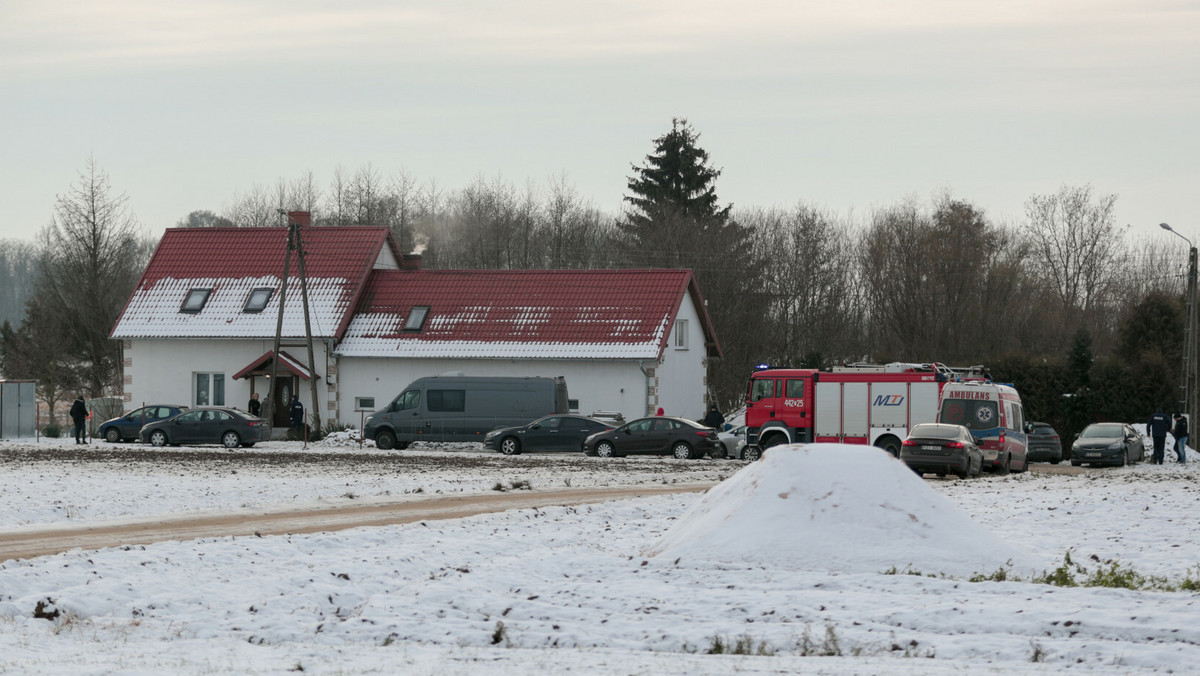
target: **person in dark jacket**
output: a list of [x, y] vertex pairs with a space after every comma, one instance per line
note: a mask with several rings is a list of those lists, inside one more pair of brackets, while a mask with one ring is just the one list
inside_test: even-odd
[[248, 413], [254, 416], [261, 416], [261, 405], [258, 393], [252, 394], [248, 404]]
[[1159, 408], [1149, 419], [1146, 427], [1148, 435], [1152, 437], [1154, 451], [1152, 463], [1156, 464], [1163, 464], [1165, 452], [1165, 437], [1171, 427], [1170, 418]]
[[86, 405], [82, 397], [78, 396], [74, 401], [70, 411], [70, 415], [73, 421], [74, 425], [75, 440], [76, 444], [83, 444], [88, 443], [85, 428], [85, 424], [88, 413]]
[[1175, 425], [1172, 431], [1175, 441], [1175, 449], [1177, 456], [1177, 462], [1182, 463], [1186, 463], [1186, 443], [1188, 436], [1188, 421], [1186, 417], [1179, 413], [1174, 414]]
[[298, 396], [294, 394], [289, 407], [289, 417], [291, 425], [291, 430], [296, 439], [304, 439], [304, 405], [298, 400]]
[[719, 430], [721, 430], [725, 420], [724, 416], [719, 410], [715, 403], [710, 405], [709, 410], [701, 422], [703, 425]]

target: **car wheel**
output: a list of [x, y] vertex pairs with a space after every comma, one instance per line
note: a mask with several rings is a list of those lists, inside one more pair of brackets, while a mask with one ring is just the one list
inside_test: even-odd
[[154, 430], [149, 437], [150, 442], [153, 446], [160, 447], [167, 445], [168, 441], [164, 432], [160, 430]]
[[747, 446], [743, 448], [742, 459], [751, 462], [758, 461], [762, 456], [762, 450], [757, 446]]
[[240, 445], [244, 448], [252, 448], [255, 444], [255, 442], [245, 442]]
[[226, 431], [222, 437], [223, 446], [229, 449], [235, 449], [239, 447], [241, 443], [240, 437], [236, 432], [230, 431]]
[[691, 459], [693, 456], [692, 448], [685, 442], [677, 442], [672, 448], [672, 455], [677, 459]]
[[957, 472], [956, 471], [956, 476], [960, 479], [967, 479], [970, 475], [969, 466]]
[[521, 453], [521, 447], [518, 439], [512, 436], [503, 438], [500, 444], [500, 449], [503, 454], [508, 455], [517, 455]]
[[787, 443], [787, 438], [782, 434], [776, 433], [770, 435], [764, 440], [761, 443], [761, 452], [765, 452], [767, 449]]
[[396, 444], [396, 437], [392, 432], [385, 430], [377, 432], [375, 439], [376, 447], [381, 450], [390, 450], [394, 448]]
[[901, 442], [897, 437], [890, 435], [886, 435], [877, 439], [875, 446], [887, 451], [894, 457], [898, 458], [901, 447]]
[[1008, 475], [1011, 470], [1011, 455], [1006, 455], [1003, 460], [1003, 461], [999, 463], [996, 470], [998, 475]]
[[1050, 460], [1050, 463], [1056, 465], [1060, 464], [1062, 460], [1062, 457]]
[[107, 442], [112, 443], [116, 443], [121, 440], [119, 431], [114, 427], [109, 427], [105, 432], [105, 438]]
[[607, 441], [601, 441], [596, 446], [596, 456], [603, 458], [610, 458], [615, 456], [615, 449], [611, 443]]
[[1123, 467], [1127, 465], [1127, 454], [1123, 453], [1121, 457], [1120, 462], [1118, 466]]
[[1082, 463], [1078, 461], [1072, 460], [1070, 464], [1074, 467], [1080, 467]]

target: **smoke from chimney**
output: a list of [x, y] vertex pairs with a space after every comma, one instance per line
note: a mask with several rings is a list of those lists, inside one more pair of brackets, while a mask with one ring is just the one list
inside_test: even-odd
[[421, 255], [428, 248], [430, 237], [422, 233], [414, 233], [413, 240], [414, 238], [414, 244], [413, 249], [410, 253], [414, 255]]

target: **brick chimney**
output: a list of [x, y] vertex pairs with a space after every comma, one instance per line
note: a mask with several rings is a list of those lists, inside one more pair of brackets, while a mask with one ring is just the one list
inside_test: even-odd
[[399, 268], [402, 270], [409, 270], [414, 271], [421, 270], [421, 254], [403, 254], [401, 260]]

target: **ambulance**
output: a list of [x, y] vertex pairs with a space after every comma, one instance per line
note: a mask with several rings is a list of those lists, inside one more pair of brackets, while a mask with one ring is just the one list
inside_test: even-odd
[[989, 381], [966, 380], [947, 383], [942, 390], [937, 422], [964, 426], [970, 431], [983, 454], [983, 467], [1003, 474], [1026, 471], [1028, 464], [1028, 433], [1033, 425], [1025, 423], [1021, 398], [1014, 387]]

